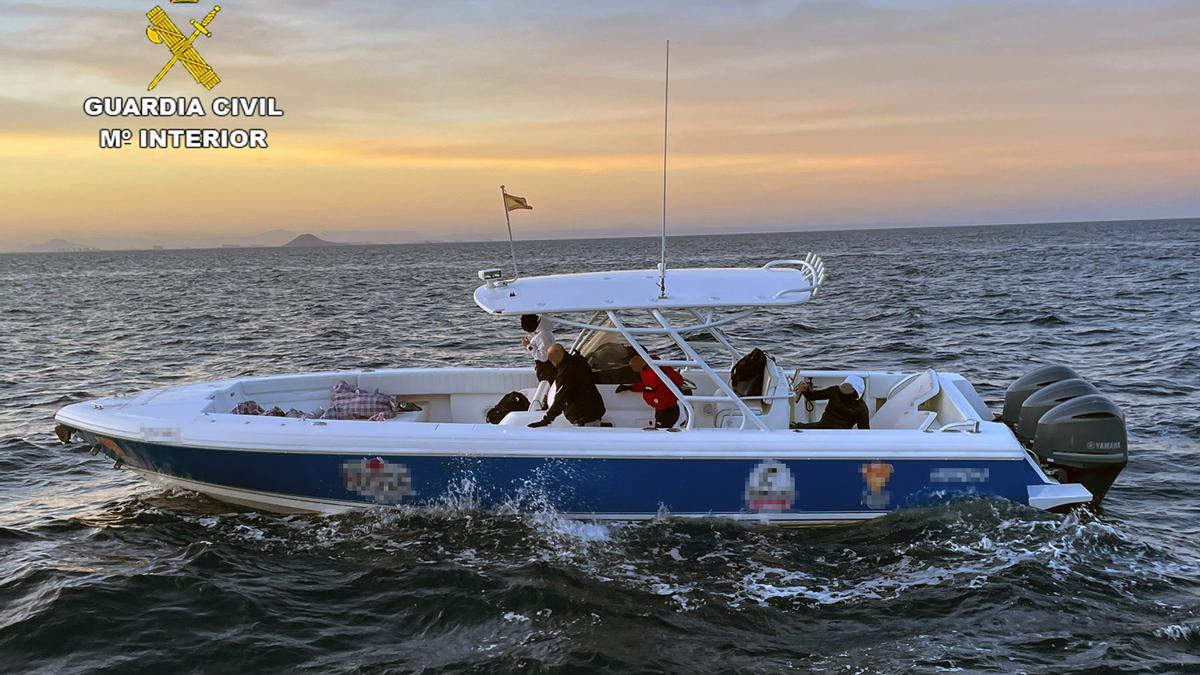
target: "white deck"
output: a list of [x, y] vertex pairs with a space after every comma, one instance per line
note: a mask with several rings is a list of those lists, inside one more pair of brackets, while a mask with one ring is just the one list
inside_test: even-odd
[[[130, 397], [111, 398], [67, 406], [56, 415], [59, 422], [117, 438], [190, 447], [306, 453], [360, 453], [364, 450], [404, 454], [517, 456], [728, 458], [885, 458], [1024, 459], [1024, 451], [1004, 425], [983, 421], [978, 433], [934, 433], [905, 429], [787, 431], [788, 407], [799, 418], [809, 417], [798, 401], [783, 405], [778, 425], [770, 431], [744, 431], [719, 426], [722, 410], [701, 411], [703, 427], [674, 432], [641, 430], [652, 414], [638, 394], [614, 394], [614, 385], [600, 385], [614, 428], [558, 426], [542, 429], [484, 423], [484, 412], [506, 392], [534, 384], [531, 369], [403, 369], [246, 378], [152, 390]], [[424, 406], [424, 421], [329, 421], [235, 415], [228, 412], [235, 404], [252, 398], [265, 406], [310, 408], [328, 403], [328, 389], [339, 380], [404, 395]], [[954, 383], [962, 378], [943, 372], [943, 394], [923, 405], [945, 423], [980, 418]], [[871, 408], [905, 374], [856, 371], [867, 379]], [[808, 371], [820, 386], [841, 380], [846, 372]]]
[[666, 273], [666, 298], [660, 298], [658, 270], [632, 270], [528, 277], [502, 284], [490, 284], [479, 287], [474, 294], [475, 302], [483, 309], [493, 314], [568, 313], [623, 309], [669, 309], [798, 305], [810, 300], [824, 273], [818, 258], [810, 260], [777, 261], [758, 268], [705, 268], [669, 269]]

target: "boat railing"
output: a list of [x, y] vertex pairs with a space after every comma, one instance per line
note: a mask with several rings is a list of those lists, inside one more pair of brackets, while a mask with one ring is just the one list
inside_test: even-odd
[[[712, 332], [722, 345], [736, 353], [736, 351], [724, 336], [713, 330], [732, 322], [737, 321], [753, 314], [753, 310], [741, 310], [718, 318], [714, 313], [710, 312], [707, 316], [692, 310], [698, 322], [674, 328], [679, 334], [687, 334], [707, 331]], [[647, 335], [664, 335], [663, 330], [658, 326], [645, 327], [629, 326], [619, 329], [614, 325], [602, 325], [595, 316], [588, 321], [578, 321], [558, 315], [554, 315], [555, 324], [591, 331], [603, 331], [626, 334]], [[604, 312], [598, 315], [605, 316]]]
[[[658, 327], [630, 327], [619, 315], [620, 310], [610, 310], [606, 312], [608, 321], [614, 329], [623, 334], [630, 346], [677, 399], [686, 413], [686, 428], [693, 428], [696, 420], [693, 402], [710, 402], [731, 403], [741, 414], [741, 428], [745, 430], [747, 422], [764, 431], [768, 430], [767, 425], [731, 387], [727, 381], [712, 369], [702, 356], [692, 347], [664, 313], [657, 309], [650, 309], [649, 314], [658, 323]], [[688, 368], [699, 370], [714, 384], [715, 390], [712, 394], [685, 393], [662, 369], [666, 367]], [[647, 335], [668, 336], [683, 355], [684, 359], [666, 359], [654, 357], [638, 338]], [[718, 340], [736, 355], [736, 351], [724, 336], [720, 333], [714, 313], [707, 317], [697, 316], [697, 320], [716, 336]]]
[[963, 420], [965, 421], [951, 422], [935, 429], [927, 429], [926, 431], [930, 433], [951, 432], [980, 433], [980, 424], [979, 420]]
[[807, 286], [778, 291], [773, 297], [777, 299], [790, 294], [805, 292], [815, 294], [825, 279], [824, 264], [820, 256], [810, 252], [802, 259], [780, 259], [769, 262], [763, 265], [762, 269], [767, 270], [782, 267], [796, 267], [804, 276], [808, 282]]
[[739, 397], [743, 400], [752, 401], [771, 401], [785, 399], [793, 399], [797, 397], [794, 391], [787, 394], [764, 395], [758, 396], [745, 396]]
[[[742, 356], [722, 330], [723, 325], [751, 314], [753, 310], [737, 309], [723, 316], [717, 308], [691, 309], [685, 314], [695, 321], [681, 326], [675, 326], [663, 310], [655, 309], [638, 310], [618, 309], [594, 311], [587, 319], [578, 320], [559, 315], [553, 317], [556, 324], [580, 328], [584, 331], [576, 338], [575, 348], [579, 350], [586, 341], [588, 333], [595, 331], [620, 333], [626, 342], [673, 394], [686, 414], [685, 428], [694, 428], [697, 417], [693, 402], [729, 403], [741, 419], [740, 429], [746, 429], [748, 425], [763, 431], [770, 430], [761, 415], [750, 404], [767, 404], [775, 400], [792, 399], [793, 393], [742, 397], [736, 394], [727, 380], [715, 371], [687, 340], [684, 335], [702, 332], [708, 332], [729, 354], [735, 363]], [[700, 371], [713, 385], [713, 389], [706, 394], [686, 393], [671, 380], [662, 369], [667, 367]], [[682, 358], [656, 358], [642, 342], [649, 337], [667, 337], [682, 354]], [[628, 325], [630, 312], [645, 312], [655, 325]]]
[[[570, 312], [549, 312], [556, 324], [581, 329], [575, 341], [575, 349], [580, 349], [595, 332], [620, 333], [634, 351], [679, 401], [686, 414], [686, 428], [693, 428], [697, 420], [692, 402], [730, 403], [741, 416], [741, 430], [749, 425], [765, 431], [770, 429], [758, 410], [773, 401], [795, 398], [793, 393], [742, 397], [734, 392], [729, 381], [715, 371], [687, 340], [684, 336], [707, 332], [729, 353], [734, 364], [743, 356], [724, 333], [723, 326], [755, 313], [757, 305], [750, 307], [694, 306], [677, 308], [676, 316], [682, 325], [676, 325], [668, 316], [666, 308], [623, 308], [619, 307], [587, 310], [591, 315], [578, 318], [567, 316]], [[800, 271], [805, 285], [774, 292], [774, 299], [797, 293], [815, 294], [825, 279], [824, 264], [819, 256], [810, 252], [802, 259], [777, 259], [764, 264], [761, 269], [789, 268]], [[713, 389], [704, 394], [685, 393], [663, 372], [666, 367], [699, 371], [713, 383]], [[682, 358], [655, 358], [643, 342], [645, 338], [667, 337], [682, 354]], [[636, 315], [640, 320], [631, 320]], [[651, 321], [645, 321], [647, 314]]]

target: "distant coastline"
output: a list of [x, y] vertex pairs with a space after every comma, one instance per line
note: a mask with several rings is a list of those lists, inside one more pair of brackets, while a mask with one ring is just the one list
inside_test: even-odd
[[284, 247], [320, 247], [341, 246], [346, 244], [328, 241], [311, 234], [306, 233], [298, 236], [285, 244]]
[[[62, 239], [55, 239], [27, 246], [22, 249], [1, 251], [0, 254], [188, 250], [264, 248], [283, 248], [420, 245], [449, 243], [458, 244], [493, 243], [505, 240], [501, 237], [482, 239], [422, 239], [379, 241], [339, 241], [339, 232], [330, 232], [298, 234], [287, 230], [275, 230], [240, 238], [238, 243], [228, 242], [187, 246], [151, 243], [135, 246], [105, 248]], [[976, 223], [953, 225], [895, 225], [836, 227], [823, 227], [816, 229], [777, 229], [740, 232], [732, 231], [680, 232], [668, 234], [671, 238], [720, 236], [744, 236], [798, 233], [823, 234], [837, 232], [856, 232], [923, 230], [949, 230], [971, 228], [1001, 228], [1135, 224], [1148, 225], [1182, 223], [1193, 223], [1200, 226], [1200, 216], [1174, 218], [1134, 219], [1001, 223]], [[656, 238], [653, 233], [641, 234], [617, 234], [593, 236], [543, 236], [536, 239], [523, 239], [528, 242], [539, 241], [627, 239]], [[374, 233], [380, 238], [387, 238], [387, 231]]]
[[53, 239], [43, 242], [29, 245], [21, 252], [75, 252], [94, 251], [99, 249], [82, 244], [62, 239]]

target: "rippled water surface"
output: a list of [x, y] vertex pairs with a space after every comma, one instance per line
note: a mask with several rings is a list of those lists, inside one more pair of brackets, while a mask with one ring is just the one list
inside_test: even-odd
[[[599, 670], [603, 671], [776, 671], [1200, 671], [1200, 220], [1163, 223], [1061, 225], [675, 238], [669, 251], [681, 265], [746, 265], [814, 250], [825, 256], [830, 274], [824, 293], [808, 306], [766, 313], [732, 330], [742, 344], [768, 345], [785, 366], [883, 368], [927, 366], [961, 372], [993, 403], [1022, 372], [1042, 363], [1069, 363], [1126, 409], [1132, 458], [1099, 514], [1051, 515], [1004, 502], [980, 501], [899, 512], [866, 524], [834, 528], [776, 529], [713, 521], [602, 525], [564, 521], [537, 495], [498, 513], [474, 510], [468, 485], [435, 510], [376, 510], [337, 517], [275, 516], [234, 509], [193, 494], [160, 491], [77, 445], [62, 447], [51, 436], [53, 412], [67, 402], [187, 381], [317, 369], [449, 365], [524, 365], [517, 326], [487, 317], [470, 301], [477, 269], [505, 263], [504, 244], [444, 244], [316, 249], [254, 249], [0, 256], [0, 671], [297, 671], [346, 672]], [[517, 244], [527, 269], [550, 272], [653, 266], [657, 241], [624, 239]]]

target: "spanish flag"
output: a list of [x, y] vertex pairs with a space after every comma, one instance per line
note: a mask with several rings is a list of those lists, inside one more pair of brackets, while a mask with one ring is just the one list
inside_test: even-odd
[[514, 210], [525, 209], [532, 210], [533, 207], [528, 204], [526, 198], [505, 193], [504, 194], [504, 201], [507, 213]]

